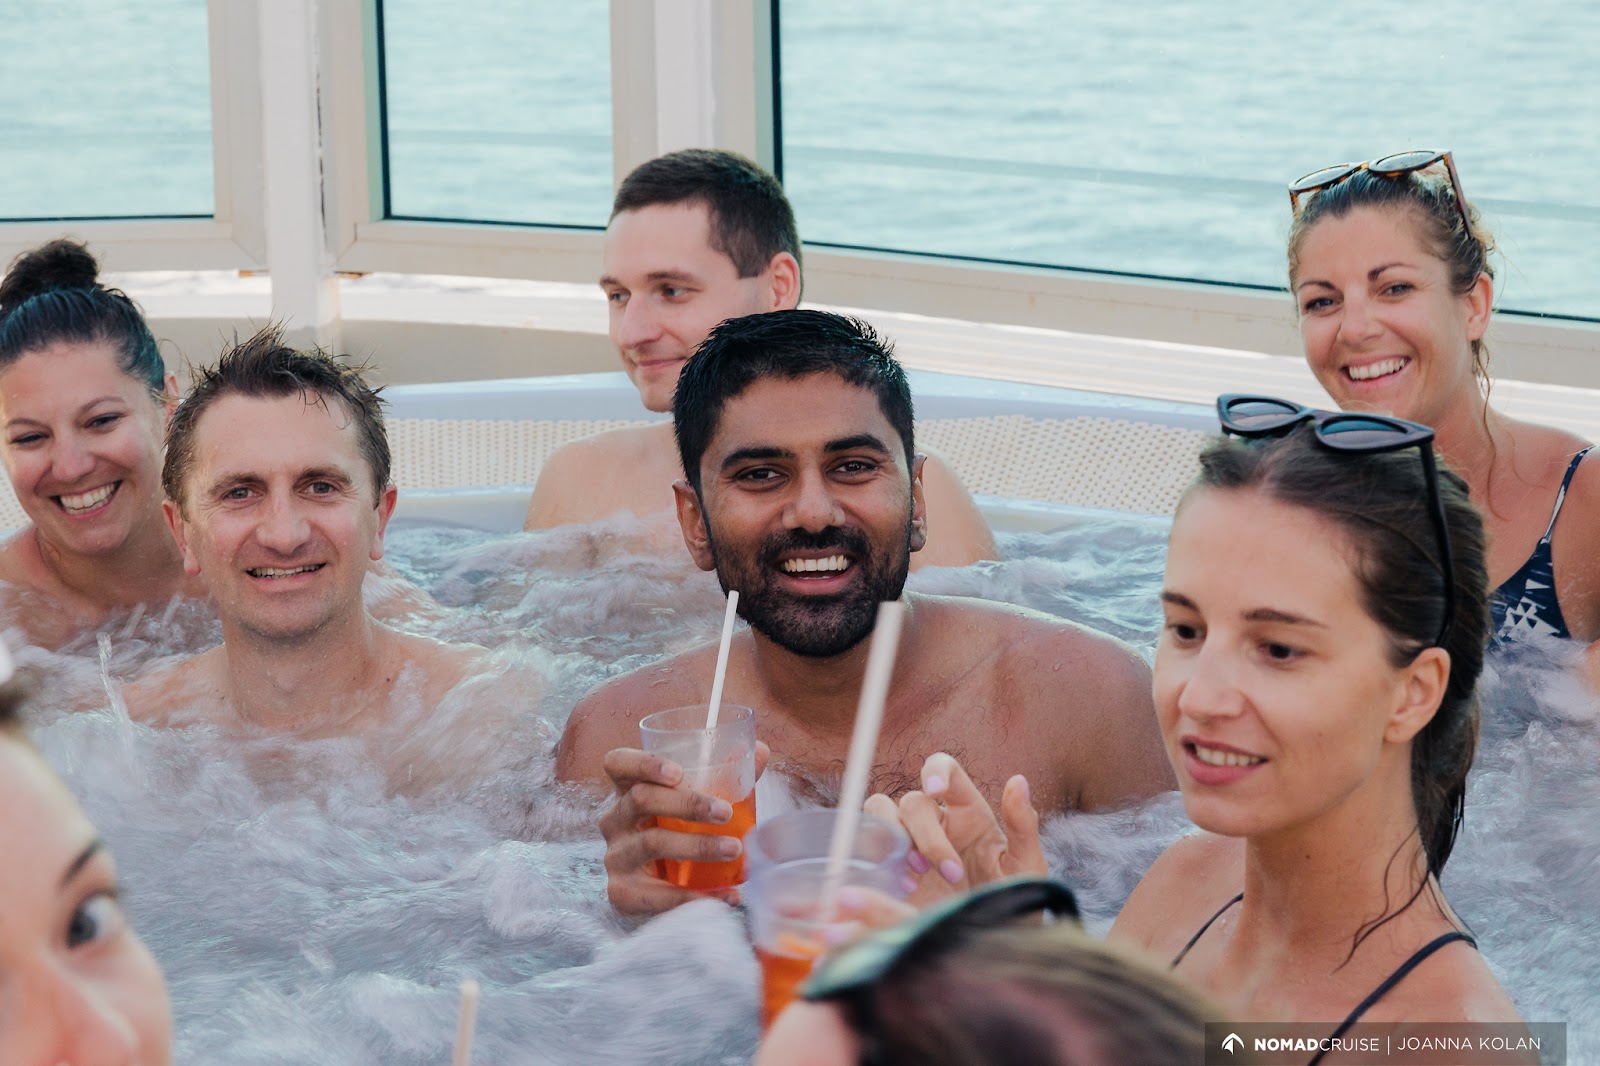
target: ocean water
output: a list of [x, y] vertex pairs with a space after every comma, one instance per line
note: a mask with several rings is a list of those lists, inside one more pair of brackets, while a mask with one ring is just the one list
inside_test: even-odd
[[[56, 657], [29, 650], [23, 659], [56, 679], [35, 736], [98, 824], [118, 861], [131, 918], [166, 970], [176, 1011], [179, 1063], [429, 1066], [449, 1060], [460, 980], [474, 976], [483, 986], [475, 1061], [499, 1065], [607, 1063], [745, 1063], [755, 1048], [758, 974], [739, 913], [708, 900], [633, 928], [607, 907], [594, 800], [552, 784], [552, 742], [575, 700], [600, 680], [717, 634], [722, 604], [713, 579], [686, 563], [616, 554], [603, 566], [573, 565], [593, 552], [592, 529], [500, 536], [414, 526], [391, 534], [390, 558], [452, 609], [414, 628], [491, 648], [485, 674], [438, 709], [408, 707], [391, 728], [396, 745], [416, 736], [470, 736], [469, 774], [398, 791], [375, 770], [370, 748], [349, 740], [227, 740], [204, 728], [155, 732], [106, 709], [68, 714], [64, 707], [93, 698], [103, 679], [132, 675], [151, 660], [217, 640], [198, 611], [117, 621]], [[1600, 707], [1538, 646], [1496, 664], [1486, 679], [1484, 743], [1471, 788], [1466, 827], [1444, 887], [1528, 1018], [1571, 1023], [1572, 1063], [1600, 1062], [1600, 773]], [[1018, 602], [1118, 634], [1148, 653], [1157, 634], [1165, 533], [1160, 523], [1105, 521], [1053, 533], [1003, 536], [1008, 561], [913, 575], [913, 590]], [[1188, 824], [1175, 794], [1127, 812], [1051, 819], [1044, 830], [1053, 870], [1078, 888], [1091, 929], [1103, 930], [1150, 862]]]
[[[1464, 185], [1501, 241], [1501, 308], [1600, 318], [1600, 140], [1594, 128], [1600, 93], [1591, 58], [1600, 47], [1600, 6], [1578, 0], [1489, 5], [1463, 0], [1400, 5], [1373, 0], [1298, 7], [1262, 0], [1217, 5], [1155, 0], [1126, 4], [1023, 0], [996, 6], [944, 0], [790, 0], [780, 5], [782, 173], [808, 241], [1281, 287], [1288, 181], [1323, 165], [1417, 147], [1453, 148]], [[520, 0], [471, 6], [442, 0], [383, 0], [390, 209], [396, 216], [600, 226], [607, 216], [613, 177], [607, 0]], [[206, 0], [12, 0], [0, 29], [0, 219], [212, 211]]]

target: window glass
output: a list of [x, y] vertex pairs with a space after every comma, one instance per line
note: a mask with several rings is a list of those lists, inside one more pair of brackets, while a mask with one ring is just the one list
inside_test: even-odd
[[40, 0], [7, 4], [0, 20], [0, 220], [211, 215], [214, 210], [207, 0]]
[[808, 0], [780, 5], [782, 174], [809, 242], [1272, 287], [1285, 285], [1284, 244], [1290, 221], [1286, 182], [1321, 166], [1419, 147], [1453, 149], [1466, 194], [1478, 204], [1501, 246], [1500, 307], [1600, 318], [1600, 134], [1600, 80], [1592, 59], [1600, 34], [1600, 6], [1584, 0], [1496, 6], [1461, 0], [1406, 5], [1370, 0], [1311, 7], [1247, 0], [1221, 6], [1164, 0], [1143, 3], [971, 2], [967, 0]]
[[463, 3], [458, 0], [381, 0], [389, 217], [552, 224], [604, 227], [612, 199], [611, 102], [609, 52], [609, 4], [604, 0], [509, 0], [493, 3]]

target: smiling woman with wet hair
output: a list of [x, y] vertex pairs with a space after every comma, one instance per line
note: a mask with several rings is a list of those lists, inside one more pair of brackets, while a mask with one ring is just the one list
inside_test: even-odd
[[[53, 1066], [94, 1063], [166, 1066], [171, 1062], [171, 1011], [161, 973], [149, 952], [129, 926], [119, 901], [115, 868], [107, 849], [68, 790], [26, 739], [19, 716], [19, 688], [12, 684], [0, 688], [0, 915], [0, 1061], [9, 1066]], [[0, 649], [5, 675], [10, 673], [9, 657]]]
[[187, 578], [162, 516], [160, 475], [164, 428], [177, 399], [176, 380], [166, 371], [154, 339], [138, 309], [122, 292], [99, 284], [97, 261], [82, 244], [58, 239], [18, 257], [0, 284], [0, 427], [5, 432], [0, 454], [29, 525], [0, 546], [0, 580], [17, 589], [12, 616], [36, 643], [58, 645], [120, 608], [167, 603], [175, 594], [204, 595], [204, 584]]

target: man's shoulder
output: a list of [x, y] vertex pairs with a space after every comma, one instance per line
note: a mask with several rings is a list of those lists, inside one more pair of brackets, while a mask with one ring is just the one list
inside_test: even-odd
[[659, 442], [663, 434], [671, 436], [670, 423], [652, 423], [622, 427], [605, 431], [571, 441], [558, 447], [546, 461], [545, 468], [570, 469], [600, 463], [609, 463], [632, 460]]
[[1080, 656], [1124, 658], [1137, 655], [1126, 643], [1110, 635], [1075, 622], [1022, 606], [966, 597], [914, 595], [917, 610], [927, 612], [941, 633], [960, 633], [964, 641], [978, 634], [1010, 655], [1028, 656], [1045, 645]]
[[[667, 448], [671, 448], [671, 468], [676, 470], [676, 451], [671, 442], [671, 424], [656, 424], [611, 430], [570, 442], [555, 450], [542, 464], [523, 528], [531, 530], [596, 521], [621, 511], [638, 510], [635, 502], [640, 493], [638, 481]], [[651, 510], [661, 509], [670, 503], [670, 491], [665, 484], [661, 487], [666, 502]]]
[[591, 779], [600, 776], [600, 765], [605, 753], [615, 747], [637, 746], [639, 739], [638, 722], [649, 713], [704, 700], [715, 659], [715, 645], [706, 645], [647, 665], [603, 682], [578, 701], [567, 721], [557, 751], [557, 775], [564, 780]]
[[210, 710], [209, 704], [223, 697], [219, 676], [224, 667], [224, 650], [219, 646], [196, 655], [166, 661], [155, 666], [136, 680], [124, 686], [121, 693], [131, 719], [157, 725], [167, 725], [179, 712], [197, 710], [204, 713]]
[[632, 717], [634, 722], [648, 713], [694, 701], [702, 697], [714, 662], [715, 649], [714, 645], [704, 645], [638, 668], [605, 681], [587, 694], [574, 709], [574, 718], [581, 711], [588, 715], [613, 716], [619, 714]]

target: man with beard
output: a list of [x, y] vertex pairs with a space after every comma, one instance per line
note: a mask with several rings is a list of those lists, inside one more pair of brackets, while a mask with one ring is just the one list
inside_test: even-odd
[[[732, 641], [724, 699], [751, 706], [772, 767], [805, 800], [832, 802], [845, 761], [878, 602], [900, 597], [912, 554], [927, 537], [919, 459], [913, 448], [911, 398], [903, 373], [885, 344], [864, 323], [819, 311], [788, 310], [730, 320], [717, 327], [681, 373], [674, 402], [675, 429], [686, 479], [674, 485], [682, 534], [694, 560], [740, 594], [740, 613], [751, 625]], [[1130, 648], [1112, 638], [1031, 610], [974, 600], [911, 594], [870, 787], [893, 797], [917, 786], [926, 755], [953, 753], [992, 804], [1006, 785], [1008, 818], [1032, 804], [1044, 811], [1104, 808], [1172, 788], [1151, 702], [1149, 668]], [[709, 644], [609, 681], [575, 707], [558, 750], [557, 776], [568, 781], [609, 782], [616, 796], [602, 819], [610, 901], [623, 913], [651, 914], [697, 897], [653, 876], [655, 859], [726, 861], [740, 853], [737, 839], [661, 829], [658, 816], [720, 824], [732, 817], [729, 804], [689, 788], [680, 767], [637, 749], [639, 720], [653, 711], [707, 700], [717, 648]]]

